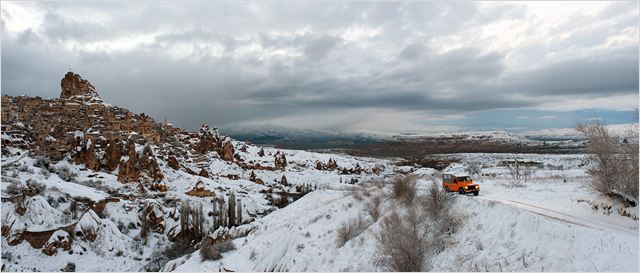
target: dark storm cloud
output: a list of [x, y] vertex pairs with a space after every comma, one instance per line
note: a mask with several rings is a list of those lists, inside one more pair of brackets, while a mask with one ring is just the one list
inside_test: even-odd
[[[536, 37], [540, 32], [532, 18], [530, 6], [516, 4], [444, 3], [440, 2], [254, 3], [175, 2], [156, 4], [142, 2], [126, 3], [75, 3], [43, 2], [29, 5], [43, 21], [39, 24], [20, 27], [19, 3], [11, 3], [2, 7], [2, 92], [11, 95], [27, 94], [48, 97], [58, 97], [60, 77], [70, 68], [91, 81], [108, 103], [147, 113], [159, 119], [166, 118], [181, 127], [196, 128], [202, 123], [225, 124], [275, 120], [285, 117], [313, 117], [321, 122], [328, 114], [341, 113], [358, 114], [374, 109], [396, 114], [417, 113], [427, 116], [466, 115], [479, 111], [494, 111], [500, 109], [535, 109], [556, 101], [577, 98], [588, 99], [636, 94], [638, 90], [638, 40], [629, 42], [624, 38], [638, 33], [637, 14], [628, 10], [636, 4], [611, 4], [593, 15], [572, 12], [569, 20], [564, 20], [546, 28], [547, 37]], [[522, 32], [512, 37], [482, 29], [504, 22], [524, 27]], [[303, 120], [289, 126], [315, 126]], [[503, 44], [516, 40], [521, 42], [514, 45]], [[317, 122], [330, 129], [331, 123]]]

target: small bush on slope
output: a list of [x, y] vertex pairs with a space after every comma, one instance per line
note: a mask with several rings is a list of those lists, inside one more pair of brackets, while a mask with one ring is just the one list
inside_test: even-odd
[[397, 211], [393, 211], [388, 215], [382, 219], [381, 227], [381, 231], [376, 238], [380, 245], [380, 253], [375, 263], [391, 271], [414, 272], [423, 271], [427, 252], [427, 237], [429, 229], [419, 218], [414, 209], [409, 209], [407, 215], [401, 216]]
[[356, 237], [364, 231], [368, 227], [368, 223], [358, 215], [358, 216], [349, 220], [341, 225], [337, 231], [337, 243], [338, 247], [342, 247], [351, 239]]
[[370, 200], [369, 204], [365, 206], [365, 209], [368, 214], [372, 219], [375, 222], [377, 222], [381, 214], [381, 207], [382, 199], [379, 195], [376, 195]]
[[232, 240], [228, 239], [227, 240], [215, 242], [211, 243], [212, 242], [203, 242], [200, 249], [201, 261], [211, 260], [217, 260], [222, 258], [221, 252], [222, 253], [236, 249], [235, 245], [233, 244]]
[[419, 204], [393, 210], [386, 217], [382, 218], [381, 229], [376, 238], [379, 244], [379, 254], [376, 258], [376, 264], [390, 271], [400, 271], [411, 272], [428, 270], [431, 258], [444, 250], [450, 240], [450, 235], [456, 232], [461, 223], [461, 218], [454, 217], [451, 211], [454, 199], [451, 195], [440, 190], [434, 180], [432, 186]]
[[401, 202], [406, 205], [411, 205], [416, 195], [416, 187], [417, 177], [413, 176], [409, 176], [399, 175], [401, 176], [396, 176], [393, 182], [393, 193], [394, 197]]
[[446, 192], [442, 191], [434, 179], [431, 186], [426, 195], [422, 200], [425, 211], [432, 219], [440, 219], [440, 215], [441, 216], [449, 211], [447, 210], [450, 209], [453, 203], [453, 199], [452, 195]]

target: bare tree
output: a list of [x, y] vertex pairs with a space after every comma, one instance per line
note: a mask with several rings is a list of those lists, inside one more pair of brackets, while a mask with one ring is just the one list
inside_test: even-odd
[[242, 224], [242, 204], [241, 199], [238, 199], [237, 202], [237, 211], [236, 215], [237, 219], [236, 218], [238, 226], [239, 225]]
[[466, 171], [467, 171], [469, 175], [476, 175], [480, 174], [481, 169], [481, 165], [476, 161], [470, 160], [466, 162]]
[[413, 209], [408, 209], [408, 216], [401, 216], [398, 212], [394, 211], [382, 219], [381, 230], [376, 237], [380, 247], [380, 255], [377, 256], [375, 263], [390, 271], [413, 272], [424, 271], [427, 254], [428, 241], [427, 238], [429, 230], [417, 215]]
[[638, 204], [638, 141], [637, 131], [630, 129], [627, 132], [621, 142], [615, 137], [611, 136], [606, 126], [596, 120], [589, 123], [580, 124], [576, 129], [587, 137], [587, 148], [590, 155], [590, 159], [593, 163], [593, 168], [589, 171], [593, 178], [591, 185], [593, 189], [606, 195], [619, 197], [631, 205], [634, 206]]
[[236, 224], [236, 203], [235, 194], [232, 190], [229, 195], [229, 200], [228, 217], [229, 221], [228, 226], [235, 226]]
[[507, 168], [510, 173], [512, 178], [511, 185], [514, 186], [522, 187], [526, 186], [526, 182], [532, 177], [535, 172], [534, 168], [521, 161], [515, 160], [515, 162], [507, 164]]

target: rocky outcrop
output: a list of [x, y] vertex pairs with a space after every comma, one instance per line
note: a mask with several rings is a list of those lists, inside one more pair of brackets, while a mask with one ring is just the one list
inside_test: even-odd
[[80, 146], [80, 150], [76, 156], [75, 160], [74, 160], [76, 164], [83, 164], [89, 169], [97, 171], [100, 170], [101, 165], [99, 160], [96, 155], [95, 144], [90, 140]]
[[121, 149], [119, 146], [119, 141], [112, 137], [105, 151], [104, 157], [103, 159], [104, 163], [103, 168], [108, 171], [110, 172], [116, 169], [120, 161], [122, 155], [121, 153]]
[[262, 179], [258, 178], [254, 172], [253, 171], [250, 174], [250, 176], [249, 180], [257, 184], [264, 185], [264, 183]]
[[210, 151], [217, 151], [218, 147], [219, 137], [214, 129], [210, 129], [208, 125], [202, 125], [199, 136], [199, 141], [195, 147], [196, 152], [201, 153], [206, 153]]
[[102, 102], [98, 94], [95, 90], [95, 88], [88, 80], [82, 79], [81, 76], [70, 71], [64, 77], [61, 81], [61, 88], [60, 99], [70, 99], [86, 101], [91, 102]]
[[327, 170], [331, 170], [332, 171], [337, 169], [338, 167], [337, 162], [331, 158], [330, 158], [328, 162], [325, 166], [326, 171]]
[[279, 151], [275, 154], [274, 158], [275, 156], [274, 162], [276, 170], [277, 169], [285, 169], [286, 165], [287, 167], [287, 162], [286, 155], [282, 152]]
[[203, 170], [202, 168], [198, 174], [199, 176], [209, 178], [209, 174], [203, 167]]
[[[153, 144], [165, 143], [175, 139], [182, 131], [170, 125], [157, 123], [151, 118], [144, 114], [135, 114], [126, 109], [95, 102], [99, 98], [92, 85], [76, 74], [68, 73], [61, 81], [61, 99], [44, 99], [40, 97], [30, 97], [22, 96], [16, 97], [2, 96], [2, 132], [10, 137], [2, 138], [2, 147], [5, 152], [5, 146], [31, 150], [39, 155], [44, 155], [54, 160], [60, 160], [71, 153], [78, 153], [76, 149], [82, 142], [86, 143], [90, 140], [96, 147], [96, 154], [102, 154], [113, 139], [119, 140], [134, 137], [137, 143], [149, 142]], [[101, 167], [108, 171], [114, 169], [119, 162], [114, 155], [110, 163]], [[101, 156], [100, 160], [105, 163], [105, 158]]]
[[61, 229], [54, 232], [49, 239], [44, 245], [42, 249], [43, 253], [49, 256], [55, 255], [60, 248], [66, 251], [71, 250], [71, 238], [69, 234]]
[[185, 194], [193, 196], [202, 197], [214, 197], [215, 195], [215, 193], [208, 190], [204, 188], [204, 184], [202, 181], [198, 181], [194, 187], [194, 188], [187, 192]]
[[167, 162], [168, 166], [175, 170], [179, 170], [180, 168], [180, 164], [175, 156], [171, 155], [169, 157]]
[[[340, 168], [338, 166], [336, 162], [336, 161], [330, 158], [328, 162], [324, 164], [318, 160], [318, 161], [315, 162], [315, 168], [318, 170], [328, 170], [332, 171]], [[358, 167], [359, 169], [359, 166]]]
[[227, 161], [232, 161], [234, 160], [234, 156], [235, 150], [230, 138], [227, 137], [222, 143], [221, 148], [219, 152], [220, 157], [224, 160]]
[[139, 155], [135, 150], [135, 144], [130, 138], [128, 146], [129, 159], [125, 162], [121, 160], [118, 175], [118, 181], [125, 183], [130, 182], [148, 182], [157, 183], [161, 181], [164, 177], [161, 170], [149, 145], [145, 146]]

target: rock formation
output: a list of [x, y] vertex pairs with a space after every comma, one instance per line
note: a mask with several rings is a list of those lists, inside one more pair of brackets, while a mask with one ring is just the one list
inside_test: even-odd
[[95, 88], [88, 80], [82, 79], [81, 76], [70, 71], [64, 77], [61, 81], [61, 88], [60, 99], [71, 99], [84, 101], [89, 102], [102, 102], [98, 94], [95, 90]]
[[175, 170], [179, 170], [180, 168], [180, 164], [175, 156], [171, 155], [169, 157], [167, 162], [168, 166]]
[[275, 162], [275, 168], [278, 169], [283, 169], [287, 166], [287, 162], [286, 155], [283, 153], [279, 151], [275, 154], [274, 164]]
[[204, 188], [204, 184], [202, 181], [198, 181], [194, 187], [194, 188], [187, 192], [185, 194], [193, 196], [202, 197], [214, 197], [215, 195], [215, 193], [208, 190]]
[[226, 161], [233, 161], [234, 157], [235, 150], [230, 138], [227, 137], [222, 143], [221, 148], [219, 154], [222, 159]]

